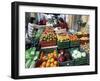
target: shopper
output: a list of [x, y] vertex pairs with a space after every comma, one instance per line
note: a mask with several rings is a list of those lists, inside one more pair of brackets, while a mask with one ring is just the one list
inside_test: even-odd
[[35, 23], [35, 18], [34, 17], [30, 17], [30, 19], [28, 25], [28, 33], [27, 31], [28, 38], [31, 42], [32, 46], [35, 46], [36, 42], [34, 38], [35, 34], [35, 33], [37, 30], [37, 25]]
[[32, 38], [33, 36], [33, 32], [35, 28], [35, 22], [34, 24], [35, 18], [33, 17], [31, 17], [28, 24], [28, 34], [29, 38]]
[[59, 18], [58, 21], [58, 26], [62, 28], [60, 29], [66, 29], [67, 32], [69, 28], [68, 29], [68, 24], [62, 19], [64, 18]]

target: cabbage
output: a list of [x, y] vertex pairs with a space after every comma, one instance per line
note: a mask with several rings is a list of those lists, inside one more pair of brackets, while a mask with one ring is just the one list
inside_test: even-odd
[[82, 57], [86, 57], [86, 53], [84, 52], [80, 53], [82, 54]]
[[81, 58], [81, 52], [78, 51], [77, 56], [77, 58]]
[[76, 54], [77, 54], [78, 50], [74, 50], [73, 53]]

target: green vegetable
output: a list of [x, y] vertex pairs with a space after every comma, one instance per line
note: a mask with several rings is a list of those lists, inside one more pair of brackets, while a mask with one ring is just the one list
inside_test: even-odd
[[30, 55], [28, 54], [26, 54], [25, 57], [26, 59], [30, 59]]
[[86, 57], [86, 53], [84, 52], [80, 53], [82, 54], [82, 57]]
[[34, 47], [33, 47], [30, 52], [31, 55], [35, 55], [36, 48]]
[[35, 67], [35, 61], [32, 61], [30, 67], [31, 68]]
[[37, 55], [36, 57], [35, 55], [33, 59], [34, 61], [38, 59]]
[[39, 57], [40, 52], [38, 51], [36, 51], [36, 56]]
[[25, 67], [28, 68], [29, 68], [32, 60], [30, 59], [26, 62]]

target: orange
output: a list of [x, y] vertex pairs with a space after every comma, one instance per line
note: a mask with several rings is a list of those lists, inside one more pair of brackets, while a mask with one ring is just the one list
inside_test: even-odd
[[40, 65], [40, 68], [42, 68], [42, 65]]
[[44, 61], [42, 64], [42, 66], [46, 67], [44, 66], [46, 66], [46, 62]]
[[46, 58], [48, 57], [44, 56], [42, 58], [44, 61], [48, 59]]
[[44, 68], [46, 66], [41, 65], [41, 68]]
[[48, 54], [48, 57], [50, 57], [50, 54]]
[[54, 64], [53, 66], [56, 67], [58, 66]]
[[54, 58], [56, 59], [57, 58], [57, 54], [54, 54]]

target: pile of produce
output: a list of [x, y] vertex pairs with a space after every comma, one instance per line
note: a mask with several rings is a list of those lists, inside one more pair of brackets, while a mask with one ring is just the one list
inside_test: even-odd
[[77, 36], [73, 34], [61, 33], [57, 35], [57, 37], [58, 41], [62, 42], [66, 41], [70, 41], [68, 40], [73, 41], [77, 41], [78, 39], [78, 37]]
[[85, 40], [89, 40], [89, 38], [87, 37], [82, 37], [79, 39], [84, 41]]
[[85, 43], [89, 43], [89, 38], [87, 37], [81, 37], [80, 39], [80, 43], [84, 45]]
[[72, 50], [72, 57], [74, 61], [74, 62], [75, 67], [77, 65], [88, 65], [89, 63], [89, 55], [85, 53], [87, 52], [81, 51], [77, 50], [79, 49], [76, 49]]
[[56, 42], [57, 38], [55, 33], [53, 29], [49, 27], [46, 27], [40, 38], [40, 42], [39, 42], [41, 46], [41, 47], [45, 47], [52, 46], [56, 45]]
[[57, 35], [57, 41], [60, 42], [64, 42], [69, 41], [69, 37], [68, 34], [64, 33], [60, 33], [58, 34]]
[[62, 49], [63, 48], [69, 48], [69, 35], [66, 33], [60, 33], [58, 34], [57, 35], [57, 44], [58, 48]]
[[82, 35], [82, 32], [76, 32], [76, 35]]
[[[32, 45], [30, 47], [32, 48], [27, 49], [25, 52], [25, 68], [32, 68], [36, 67], [43, 68], [51, 67], [66, 66], [80, 65], [89, 64], [88, 60], [87, 62], [89, 55], [89, 43], [86, 42], [87, 41], [89, 42], [89, 37], [84, 35], [88, 35], [87, 33], [77, 32], [76, 35], [74, 31], [74, 34], [70, 34], [72, 33], [68, 32], [69, 33], [65, 32], [55, 33], [54, 29], [51, 27], [46, 27], [42, 28], [42, 27], [38, 29], [39, 30], [34, 32], [34, 37], [35, 35], [33, 42], [32, 40]], [[81, 44], [81, 42], [84, 42], [84, 44]], [[36, 51], [39, 50], [41, 51]], [[83, 37], [84, 36], [86, 37]], [[54, 48], [55, 47], [57, 48]]]
[[72, 41], [77, 41], [78, 39], [79, 38], [75, 35], [71, 35], [70, 33], [69, 38], [69, 40]]
[[73, 59], [78, 59], [79, 58], [86, 57], [86, 53], [84, 52], [79, 51], [78, 49], [74, 49], [73, 51], [72, 49], [72, 55]]
[[49, 27], [46, 27], [46, 28], [42, 34], [40, 38], [40, 41], [47, 41], [47, 42], [51, 41], [55, 41], [57, 38], [56, 39], [56, 34], [55, 34], [53, 29]]
[[78, 37], [75, 35], [69, 35], [70, 45], [69, 47], [79, 47], [80, 43]]
[[77, 32], [76, 34], [79, 38], [84, 37], [89, 37], [89, 34], [86, 32]]
[[71, 60], [71, 57], [69, 52], [64, 50], [59, 50], [58, 60], [59, 62], [63, 62]]
[[58, 65], [57, 57], [57, 53], [55, 49], [53, 52], [46, 54], [44, 54], [46, 53], [42, 51], [40, 55], [40, 58], [37, 62], [36, 66], [39, 67], [43, 68], [44, 67], [57, 67]]
[[35, 50], [37, 49], [34, 47], [32, 48], [31, 48], [25, 51], [25, 60], [26, 58], [25, 67], [27, 68], [31, 68], [35, 67], [35, 64], [39, 57], [40, 52]]

